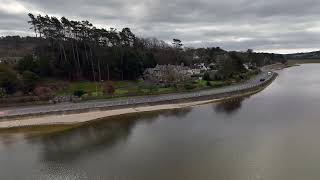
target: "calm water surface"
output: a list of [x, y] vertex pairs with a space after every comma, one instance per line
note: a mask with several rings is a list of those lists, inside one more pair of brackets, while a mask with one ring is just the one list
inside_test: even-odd
[[79, 179], [142, 180], [162, 179], [171, 180], [305, 180], [320, 180], [320, 65], [312, 64], [292, 68], [281, 71], [278, 79], [264, 91], [256, 95], [242, 99], [238, 99], [218, 104], [210, 104], [188, 109], [126, 116], [114, 118], [75, 129], [48, 135], [29, 136], [25, 134], [0, 134], [0, 180], [48, 179], [67, 180]]

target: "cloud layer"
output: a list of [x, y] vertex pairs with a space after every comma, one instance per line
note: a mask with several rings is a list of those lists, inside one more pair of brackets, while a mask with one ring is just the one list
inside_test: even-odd
[[282, 52], [293, 52], [300, 51], [317, 50], [320, 44], [320, 22], [318, 22], [319, 17], [320, 1], [316, 0], [228, 0], [221, 1], [210, 0], [94, 0], [0, 0], [0, 35], [29, 35], [33, 33], [29, 29], [27, 13], [31, 12], [36, 14], [40, 13], [58, 16], [65, 16], [71, 19], [83, 20], [87, 19], [97, 26], [102, 27], [115, 27], [119, 29], [126, 27], [130, 27], [139, 36], [155, 37], [164, 40], [169, 41], [174, 38], [179, 38], [188, 46], [198, 47], [217, 46], [230, 50], [244, 50], [251, 48], [259, 51]]

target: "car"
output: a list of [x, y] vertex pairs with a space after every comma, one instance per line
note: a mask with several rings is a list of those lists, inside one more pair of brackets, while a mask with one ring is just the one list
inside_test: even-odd
[[264, 82], [266, 80], [262, 78], [262, 79], [259, 80], [262, 82]]
[[268, 72], [268, 75], [271, 76], [272, 74], [272, 72]]

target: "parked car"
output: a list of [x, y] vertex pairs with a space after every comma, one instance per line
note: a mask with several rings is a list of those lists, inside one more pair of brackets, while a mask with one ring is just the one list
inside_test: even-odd
[[260, 79], [261, 82], [264, 82], [266, 80], [264, 79]]

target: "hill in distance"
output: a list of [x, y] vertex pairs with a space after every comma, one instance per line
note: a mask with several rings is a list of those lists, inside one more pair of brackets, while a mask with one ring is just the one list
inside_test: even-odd
[[319, 59], [320, 62], [320, 51], [312, 51], [314, 52], [301, 53], [287, 54], [284, 56], [288, 59], [298, 59], [300, 60], [307, 59], [305, 60], [310, 59]]

